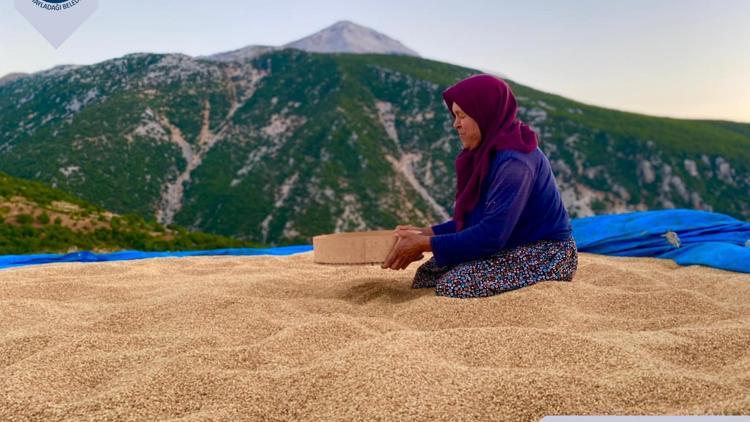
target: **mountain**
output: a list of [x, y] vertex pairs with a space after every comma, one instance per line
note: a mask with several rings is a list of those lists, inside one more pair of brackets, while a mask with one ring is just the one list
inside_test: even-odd
[[419, 56], [419, 54], [403, 45], [402, 43], [372, 29], [357, 24], [350, 21], [339, 21], [311, 35], [278, 47], [272, 46], [252, 45], [235, 50], [216, 54], [199, 58], [220, 61], [248, 60], [270, 51], [274, 51], [292, 48], [309, 52], [330, 53], [371, 53]]
[[243, 61], [248, 60], [270, 51], [278, 50], [280, 47], [257, 45], [251, 45], [242, 48], [225, 52], [215, 54], [198, 58], [203, 59], [218, 61]]
[[[461, 147], [440, 94], [449, 85], [479, 71], [407, 55], [308, 53], [294, 48], [267, 52], [248, 60], [215, 61], [174, 54], [133, 54], [89, 66], [54, 68], [0, 86], [0, 169], [14, 176], [41, 181], [67, 191], [114, 212], [136, 214], [144, 218], [247, 240], [275, 244], [308, 243], [313, 235], [338, 231], [391, 228], [403, 223], [426, 224], [444, 221], [451, 215], [455, 191], [454, 159]], [[750, 220], [750, 124], [661, 118], [594, 107], [529, 88], [509, 80], [519, 102], [519, 116], [540, 134], [540, 147], [549, 156], [567, 208], [573, 217], [641, 209], [681, 207], [712, 210]]]
[[310, 52], [329, 53], [371, 53], [419, 56], [419, 54], [403, 45], [402, 43], [372, 29], [354, 23], [350, 21], [340, 21], [314, 34], [286, 44], [284, 48], [294, 48]]
[[1, 77], [0, 78], [0, 85], [11, 82], [24, 77], [28, 75], [27, 73], [10, 73], [6, 75]]
[[126, 249], [153, 250], [176, 250], [209, 249], [232, 247], [256, 247], [260, 245], [199, 232], [189, 232], [184, 228], [173, 225], [166, 227], [156, 223], [144, 221], [141, 217], [134, 215], [117, 215], [63, 191], [51, 188], [39, 182], [16, 179], [0, 171], [0, 254], [20, 254], [36, 252], [58, 253], [85, 250], [104, 252]]

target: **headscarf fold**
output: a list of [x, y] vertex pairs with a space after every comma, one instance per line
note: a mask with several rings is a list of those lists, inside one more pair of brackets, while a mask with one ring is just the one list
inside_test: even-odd
[[443, 92], [443, 98], [451, 114], [455, 120], [452, 108], [454, 102], [458, 104], [465, 113], [477, 122], [481, 132], [481, 141], [478, 147], [471, 150], [464, 148], [458, 155], [455, 162], [457, 179], [456, 201], [454, 209], [454, 219], [458, 232], [464, 228], [466, 217], [476, 205], [481, 194], [481, 186], [489, 171], [491, 165], [490, 161], [494, 152], [507, 149], [529, 153], [536, 149], [538, 144], [537, 135], [529, 126], [517, 119], [517, 103], [509, 85], [501, 79], [487, 74], [478, 74], [460, 81]]

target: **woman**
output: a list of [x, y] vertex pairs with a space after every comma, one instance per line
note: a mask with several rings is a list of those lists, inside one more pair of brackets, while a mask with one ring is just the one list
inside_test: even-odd
[[422, 252], [432, 252], [434, 256], [418, 268], [413, 283], [412, 288], [435, 287], [436, 295], [465, 298], [490, 296], [545, 280], [571, 281], [577, 267], [577, 249], [572, 233], [569, 217], [560, 196], [549, 161], [539, 148], [535, 132], [516, 118], [517, 106], [513, 93], [506, 82], [493, 76], [481, 74], [462, 80], [442, 93], [444, 100], [454, 119], [453, 126], [457, 131], [464, 148], [456, 158], [457, 187], [454, 217], [445, 223], [423, 228], [400, 224], [396, 229], [398, 240], [382, 267], [396, 270], [406, 268], [410, 263], [423, 257]]

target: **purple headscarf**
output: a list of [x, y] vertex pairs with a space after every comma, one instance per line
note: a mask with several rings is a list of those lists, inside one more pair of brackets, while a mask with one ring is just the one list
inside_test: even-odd
[[479, 200], [482, 183], [489, 171], [492, 152], [501, 150], [510, 149], [528, 153], [536, 149], [538, 144], [536, 133], [528, 126], [516, 118], [517, 110], [516, 100], [509, 86], [505, 81], [487, 74], [478, 74], [462, 80], [444, 91], [443, 98], [451, 114], [455, 118], [452, 108], [454, 102], [458, 104], [464, 112], [477, 122], [481, 132], [481, 144], [472, 150], [464, 149], [456, 157], [457, 190], [454, 217], [458, 232], [464, 227], [466, 215], [471, 211]]

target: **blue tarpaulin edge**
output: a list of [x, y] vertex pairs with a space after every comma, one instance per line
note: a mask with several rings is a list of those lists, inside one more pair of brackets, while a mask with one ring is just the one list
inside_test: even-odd
[[[720, 213], [683, 209], [640, 211], [628, 213], [592, 216], [572, 220], [573, 234], [579, 251], [616, 256], [670, 258], [680, 265], [702, 265], [737, 272], [750, 273], [750, 224]], [[186, 251], [149, 252], [130, 250], [101, 254], [85, 251], [61, 254], [0, 255], [0, 269], [14, 267], [62, 262], [97, 262], [169, 257], [228, 255], [272, 255], [283, 256], [313, 251], [312, 245], [296, 245], [270, 248], [240, 248]]]
[[652, 257], [670, 259], [681, 265], [702, 265], [730, 271], [750, 273], [750, 224], [720, 213], [685, 209], [671, 209], [669, 210], [637, 211], [629, 213], [604, 215], [576, 219], [572, 220], [573, 234], [579, 251], [606, 255], [638, 257]]
[[95, 262], [129, 260], [164, 257], [208, 256], [221, 255], [237, 256], [248, 255], [270, 255], [283, 256], [313, 251], [312, 245], [295, 245], [270, 248], [237, 248], [206, 250], [149, 252], [130, 250], [99, 254], [88, 251], [83, 251], [64, 254], [43, 254], [9, 255], [0, 256], [0, 269], [6, 268], [49, 263], [70, 262]]

